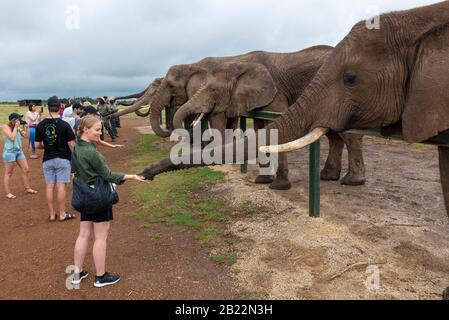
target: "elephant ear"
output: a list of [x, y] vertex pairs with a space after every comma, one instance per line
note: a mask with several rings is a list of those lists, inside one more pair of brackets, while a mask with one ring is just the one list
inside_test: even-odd
[[272, 102], [276, 96], [277, 90], [273, 79], [267, 68], [263, 65], [256, 63], [238, 63], [233, 65], [234, 70], [236, 70], [238, 75], [233, 85], [232, 94], [230, 102], [230, 105], [225, 111], [228, 118], [236, 117], [258, 108], [266, 106]]
[[405, 139], [409, 142], [423, 142], [449, 128], [449, 29], [446, 27], [426, 34], [421, 38], [415, 52], [414, 67], [412, 67], [412, 71], [407, 99], [402, 117], [403, 132]]

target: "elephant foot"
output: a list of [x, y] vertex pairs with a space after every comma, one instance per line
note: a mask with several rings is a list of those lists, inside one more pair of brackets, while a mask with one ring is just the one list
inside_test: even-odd
[[276, 177], [276, 179], [271, 184], [269, 188], [275, 190], [287, 190], [291, 189], [292, 186], [288, 178], [282, 178]]
[[335, 169], [324, 168], [321, 172], [320, 177], [321, 180], [326, 181], [338, 181], [340, 178], [340, 174], [341, 170]]
[[449, 300], [449, 286], [443, 293], [443, 300]]
[[341, 181], [340, 183], [343, 185], [354, 186], [358, 186], [366, 184], [364, 183], [366, 182], [364, 177], [362, 175], [362, 177], [348, 173]]
[[269, 184], [273, 182], [274, 181], [274, 177], [271, 175], [260, 175], [256, 178], [255, 183], [256, 184]]

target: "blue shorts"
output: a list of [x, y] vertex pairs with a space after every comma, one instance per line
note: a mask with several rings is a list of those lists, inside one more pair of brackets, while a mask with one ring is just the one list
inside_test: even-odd
[[66, 159], [56, 158], [44, 162], [43, 165], [44, 173], [46, 184], [52, 185], [57, 184], [70, 184], [71, 166], [71, 162]]
[[16, 162], [16, 161], [25, 159], [25, 156], [22, 150], [20, 149], [13, 149], [15, 150], [4, 151], [3, 154], [3, 161], [6, 163], [11, 163]]

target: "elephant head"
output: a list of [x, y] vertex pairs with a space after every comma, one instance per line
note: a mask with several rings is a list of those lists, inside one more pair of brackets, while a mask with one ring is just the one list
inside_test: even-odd
[[170, 136], [171, 132], [163, 129], [160, 127], [159, 118], [163, 108], [174, 103], [176, 105], [182, 105], [187, 102], [189, 98], [198, 90], [204, 80], [206, 72], [203, 68], [194, 64], [190, 65], [179, 65], [171, 67], [153, 97], [151, 102], [150, 117], [151, 125], [154, 132], [159, 136], [166, 137]]
[[[138, 99], [128, 108], [115, 114], [114, 117], [122, 116], [134, 112], [138, 115], [144, 117], [148, 116], [150, 111], [142, 114], [139, 110], [150, 104], [152, 98], [155, 93], [162, 82], [164, 78], [156, 78], [143, 92], [137, 95], [127, 97], [134, 97]], [[120, 100], [117, 97], [116, 100]], [[120, 99], [124, 99], [123, 97]]]
[[[339, 132], [350, 129], [380, 128], [397, 124], [402, 125], [404, 138], [409, 142], [422, 142], [449, 129], [449, 67], [449, 1], [410, 10], [390, 13], [380, 16], [380, 29], [369, 30], [364, 22], [358, 23], [336, 48], [308, 87], [287, 114], [268, 127], [272, 129], [278, 129], [280, 145], [263, 148], [265, 152], [284, 152], [296, 150], [312, 142], [329, 129]], [[449, 148], [440, 147], [440, 173], [446, 207], [449, 213]]]
[[184, 120], [188, 117], [195, 114], [224, 113], [227, 118], [232, 118], [246, 113], [250, 111], [267, 105], [272, 102], [277, 92], [274, 81], [266, 67], [257, 63], [228, 62], [222, 64], [210, 71], [207, 75], [206, 80], [193, 97], [176, 112], [173, 124], [176, 129], [181, 128]]
[[[435, 5], [382, 15], [380, 29], [369, 30], [364, 21], [357, 24], [336, 48], [307, 89], [287, 118], [294, 120], [295, 126], [285, 127], [285, 119], [280, 120], [277, 124], [283, 132], [281, 136], [284, 141], [303, 136], [308, 130], [321, 127], [339, 131], [350, 129], [380, 128], [401, 122], [405, 139], [409, 142], [423, 142], [449, 128], [449, 110], [447, 106], [449, 99], [449, 92], [445, 89], [449, 84], [449, 75], [446, 71], [449, 66], [449, 27], [449, 1]], [[309, 114], [307, 121], [295, 120], [299, 117], [293, 114], [297, 112]], [[285, 132], [291, 131], [292, 135]]]

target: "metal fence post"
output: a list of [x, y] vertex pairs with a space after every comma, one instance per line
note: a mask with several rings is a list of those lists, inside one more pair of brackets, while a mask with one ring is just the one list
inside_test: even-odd
[[[247, 118], [245, 117], [240, 117], [240, 129], [245, 133], [247, 129]], [[241, 163], [241, 173], [247, 173], [248, 165], [246, 159], [245, 161], [242, 165]]]
[[309, 166], [309, 217], [320, 218], [320, 176], [319, 172], [320, 164], [320, 140], [314, 143], [310, 147], [309, 155], [310, 159]]

